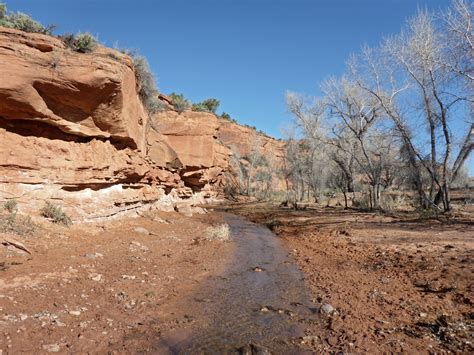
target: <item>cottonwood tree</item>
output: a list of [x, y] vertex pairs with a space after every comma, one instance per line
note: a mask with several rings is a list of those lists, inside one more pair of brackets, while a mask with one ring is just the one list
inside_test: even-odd
[[[421, 206], [426, 208], [436, 206], [441, 203], [445, 212], [451, 210], [449, 188], [455, 174], [452, 167], [454, 134], [453, 123], [460, 123], [462, 112], [466, 110], [466, 103], [472, 102], [472, 92], [466, 92], [466, 85], [460, 85], [460, 81], [470, 80], [453, 69], [468, 67], [459, 63], [463, 61], [462, 56], [453, 57], [453, 52], [443, 33], [447, 29], [436, 27], [434, 16], [422, 10], [410, 21], [406, 28], [398, 35], [386, 40], [381, 47], [364, 51], [361, 57], [363, 64], [368, 70], [356, 74], [358, 85], [377, 99], [384, 112], [392, 121], [402, 141], [415, 178]], [[430, 179], [429, 188], [426, 195], [422, 180], [423, 170], [429, 173]], [[424, 149], [423, 126], [428, 133], [429, 151]]]
[[[449, 10], [438, 14], [421, 11], [407, 23], [400, 34], [387, 39], [378, 47], [362, 49], [361, 54], [350, 58], [347, 71], [340, 80], [332, 79], [326, 81], [322, 87], [325, 97], [321, 99], [312, 101], [293, 93], [287, 94], [287, 104], [305, 140], [309, 142], [323, 141], [330, 149], [319, 150], [333, 161], [331, 175], [333, 179], [331, 185], [338, 186], [342, 183], [353, 184], [354, 175], [363, 176], [363, 180], [370, 188], [372, 207], [379, 207], [381, 190], [389, 188], [396, 180], [413, 184], [417, 192], [417, 203], [424, 208], [438, 208], [441, 204], [444, 211], [450, 211], [450, 186], [473, 148], [474, 135], [473, 114], [474, 100], [473, 79], [474, 59], [472, 21], [472, 3], [455, 0]], [[397, 170], [407, 171], [408, 179], [401, 177]], [[347, 186], [343, 192], [352, 190]]]

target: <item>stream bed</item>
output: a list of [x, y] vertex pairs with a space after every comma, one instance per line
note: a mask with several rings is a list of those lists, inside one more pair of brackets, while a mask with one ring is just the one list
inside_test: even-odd
[[176, 330], [162, 336], [154, 347], [158, 352], [163, 354], [226, 353], [302, 353], [295, 346], [294, 340], [304, 336], [305, 323], [319, 321], [319, 317], [312, 303], [310, 294], [304, 284], [303, 277], [280, 239], [267, 228], [250, 222], [236, 215], [224, 214], [225, 222], [231, 227], [231, 238], [236, 247], [229, 267], [223, 274], [208, 279], [193, 293], [192, 298], [183, 302], [182, 307], [189, 307], [189, 312], [193, 318], [198, 318], [199, 328], [193, 327], [183, 330]]

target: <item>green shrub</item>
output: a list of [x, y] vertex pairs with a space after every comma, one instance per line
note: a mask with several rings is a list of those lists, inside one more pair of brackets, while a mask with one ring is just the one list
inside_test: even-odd
[[17, 209], [17, 201], [14, 199], [13, 199], [6, 201], [3, 205], [4, 209], [10, 212], [15, 212]]
[[1, 3], [0, 4], [0, 21], [4, 19], [6, 15], [7, 10], [6, 5], [7, 4]]
[[222, 115], [221, 113], [220, 118], [227, 120], [231, 121], [229, 120], [231, 120], [231, 116], [227, 113], [226, 112], [222, 112]]
[[61, 207], [57, 206], [50, 202], [46, 202], [44, 207], [42, 208], [41, 212], [42, 216], [51, 220], [52, 222], [65, 225], [65, 226], [69, 226], [73, 223], [72, 222], [69, 216], [68, 216], [62, 211]]
[[91, 34], [86, 32], [85, 33], [81, 33], [77, 34], [71, 44], [71, 48], [75, 51], [81, 53], [89, 53], [93, 51], [94, 51], [97, 46], [97, 41], [95, 37]]
[[170, 96], [171, 99], [174, 107], [176, 111], [181, 112], [183, 112], [191, 108], [191, 102], [185, 98], [182, 94], [171, 93]]
[[40, 23], [31, 18], [29, 15], [19, 12], [7, 14], [6, 4], [0, 2], [0, 25], [6, 27], [24, 31], [32, 33], [38, 33], [51, 35], [51, 34], [55, 27], [54, 25], [49, 25], [45, 27]]
[[219, 117], [222, 119], [235, 123], [237, 123], [237, 121], [230, 116], [230, 115], [225, 112], [223, 112]]
[[193, 104], [191, 108], [193, 110], [191, 111], [200, 112], [209, 112], [207, 108], [208, 107], [206, 107], [201, 103], [197, 103], [199, 104]]
[[200, 103], [195, 104], [192, 106], [192, 110], [194, 111], [215, 113], [220, 104], [219, 100], [212, 98], [204, 100]]

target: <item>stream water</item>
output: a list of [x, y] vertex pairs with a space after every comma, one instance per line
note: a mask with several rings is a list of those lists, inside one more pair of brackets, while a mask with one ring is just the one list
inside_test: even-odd
[[261, 346], [265, 347], [275, 353], [297, 353], [290, 340], [303, 336], [304, 324], [308, 322], [318, 322], [318, 317], [310, 301], [310, 295], [303, 282], [302, 275], [280, 240], [265, 227], [249, 222], [238, 216], [226, 214], [225, 219], [231, 228], [232, 239], [236, 246], [236, 250], [229, 268], [221, 276], [208, 279], [193, 295], [193, 302], [200, 302], [201, 328], [188, 331], [175, 331], [162, 337], [155, 348], [159, 353], [182, 354], [207, 353], [211, 354], [234, 353], [252, 353], [249, 344], [258, 345], [253, 348], [253, 353], [262, 353]]

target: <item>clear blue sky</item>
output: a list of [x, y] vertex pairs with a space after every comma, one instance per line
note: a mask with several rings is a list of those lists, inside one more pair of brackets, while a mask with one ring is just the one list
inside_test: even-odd
[[288, 90], [314, 95], [319, 93], [318, 84], [329, 76], [342, 74], [347, 56], [358, 51], [363, 44], [376, 45], [385, 36], [399, 32], [406, 19], [422, 8], [437, 10], [451, 4], [448, 0], [220, 0], [132, 0], [0, 0], [6, 2], [9, 10], [26, 12], [44, 24], [55, 23], [58, 27], [56, 33], [88, 31], [98, 36], [103, 44], [133, 49], [147, 57], [156, 76], [159, 89], [162, 93], [179, 92], [196, 102], [209, 97], [218, 98], [221, 102], [221, 109], [242, 123], [252, 125], [276, 137], [280, 136], [280, 129], [292, 120], [285, 107], [284, 92]]

